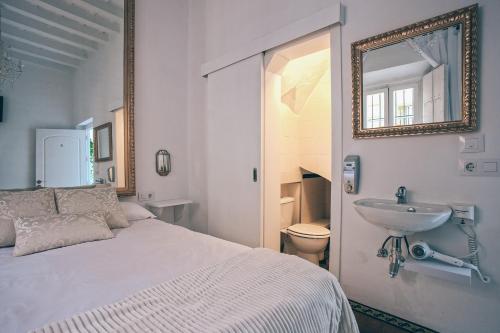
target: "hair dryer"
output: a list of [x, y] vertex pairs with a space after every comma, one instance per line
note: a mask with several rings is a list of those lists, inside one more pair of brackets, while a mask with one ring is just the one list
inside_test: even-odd
[[450, 264], [459, 267], [466, 267], [476, 271], [479, 277], [484, 283], [490, 283], [490, 278], [486, 276], [483, 276], [478, 267], [470, 263], [464, 261], [460, 259], [443, 254], [431, 249], [427, 243], [423, 241], [418, 241], [410, 244], [410, 253], [413, 258], [418, 260], [422, 260], [430, 258]]

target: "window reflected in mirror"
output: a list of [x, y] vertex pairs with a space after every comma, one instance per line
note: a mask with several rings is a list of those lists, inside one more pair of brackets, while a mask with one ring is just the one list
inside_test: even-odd
[[364, 128], [375, 128], [461, 120], [462, 115], [460, 103], [461, 97], [461, 88], [459, 84], [462, 74], [461, 47], [462, 31], [460, 23], [457, 25], [407, 39], [399, 43], [368, 51], [363, 54], [363, 116]]

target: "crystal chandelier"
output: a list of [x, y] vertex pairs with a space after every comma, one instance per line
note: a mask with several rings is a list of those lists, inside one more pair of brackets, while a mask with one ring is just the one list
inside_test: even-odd
[[[12, 87], [15, 80], [19, 78], [19, 77], [23, 71], [23, 65], [21, 61], [12, 59], [8, 53], [8, 45], [5, 44], [1, 38], [1, 27], [0, 30], [0, 90], [4, 88], [8, 84]], [[1, 25], [1, 11], [0, 13], [0, 27]]]

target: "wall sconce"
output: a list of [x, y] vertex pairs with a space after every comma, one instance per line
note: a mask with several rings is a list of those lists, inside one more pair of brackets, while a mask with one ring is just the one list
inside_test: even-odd
[[159, 150], [156, 154], [156, 172], [161, 176], [166, 176], [170, 173], [171, 169], [171, 158], [169, 152], [166, 150]]

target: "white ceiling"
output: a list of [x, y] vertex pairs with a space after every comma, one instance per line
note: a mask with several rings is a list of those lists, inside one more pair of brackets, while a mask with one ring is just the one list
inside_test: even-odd
[[0, 0], [1, 7], [1, 39], [9, 46], [9, 52], [12, 57], [25, 61], [62, 70], [73, 70], [77, 67], [104, 43], [108, 42], [115, 34], [120, 34], [123, 24], [124, 11], [123, 6], [123, 0]]

